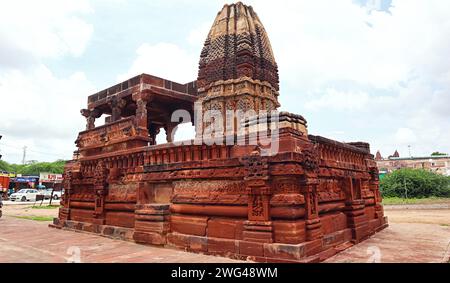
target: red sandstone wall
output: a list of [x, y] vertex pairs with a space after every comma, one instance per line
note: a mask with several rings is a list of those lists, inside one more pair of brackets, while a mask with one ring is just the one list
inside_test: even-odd
[[[70, 178], [69, 192], [60, 213], [60, 221], [73, 221], [134, 229], [134, 241], [153, 244], [167, 244], [192, 251], [263, 260], [283, 259], [297, 261], [325, 258], [350, 241], [359, 242], [386, 224], [381, 206], [376, 168], [373, 164], [373, 157], [364, 150], [318, 137], [305, 138], [286, 132], [280, 138], [280, 154], [269, 158], [256, 157], [261, 167], [245, 160], [254, 147], [199, 146], [159, 147], [149, 150], [137, 149], [128, 154], [104, 156], [99, 164], [99, 157], [82, 160], [75, 178]], [[268, 191], [268, 195], [258, 193], [259, 187], [251, 187], [260, 182], [249, 175], [249, 166], [262, 174], [263, 191]], [[108, 172], [105, 182], [108, 189], [103, 191], [98, 172]]]

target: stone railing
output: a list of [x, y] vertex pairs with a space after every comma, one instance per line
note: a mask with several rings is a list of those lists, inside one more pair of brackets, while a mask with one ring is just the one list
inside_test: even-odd
[[95, 157], [95, 156], [87, 158], [81, 160], [81, 170], [83, 173], [88, 175], [93, 173], [99, 160], [101, 160], [105, 163], [107, 168], [117, 168], [129, 172], [134, 170], [138, 170], [138, 167], [142, 166], [165, 165], [195, 161], [205, 161], [217, 159], [228, 159], [233, 157], [230, 146], [183, 145], [175, 146], [172, 144], [166, 144], [168, 145], [153, 146], [137, 148], [123, 152], [111, 153]]
[[311, 136], [310, 134], [309, 138], [312, 142], [316, 144], [320, 154], [320, 158], [323, 163], [331, 164], [338, 167], [344, 166], [345, 167], [353, 166], [360, 167], [366, 167], [366, 160], [371, 153], [367, 150], [369, 144], [360, 143], [362, 147], [358, 147], [352, 144], [348, 144], [342, 143], [332, 140], [317, 136]]

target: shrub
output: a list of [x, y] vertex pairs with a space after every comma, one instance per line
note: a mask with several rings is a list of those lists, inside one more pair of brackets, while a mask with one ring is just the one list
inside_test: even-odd
[[[439, 197], [450, 197], [450, 178], [439, 174], [424, 170], [408, 169], [400, 169], [384, 177], [380, 182], [380, 187], [383, 197], [401, 197], [416, 198]], [[405, 189], [407, 189], [407, 195]]]

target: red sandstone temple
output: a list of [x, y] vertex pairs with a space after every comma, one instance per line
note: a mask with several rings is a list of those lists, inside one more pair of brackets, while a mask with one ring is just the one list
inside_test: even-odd
[[[316, 262], [321, 261], [367, 238], [388, 225], [384, 216], [379, 189], [378, 170], [368, 143], [342, 143], [317, 136], [308, 135], [306, 120], [301, 116], [283, 112], [274, 112], [278, 107], [279, 86], [278, 69], [266, 31], [252, 8], [239, 3], [225, 6], [218, 14], [204, 45], [200, 58], [198, 79], [186, 85], [144, 74], [90, 96], [87, 107], [81, 111], [87, 122], [86, 131], [80, 132], [76, 142], [78, 156], [65, 167], [65, 194], [59, 214], [52, 227], [80, 230], [145, 244], [175, 247], [187, 251], [265, 262]], [[211, 117], [206, 119], [202, 115], [211, 110], [226, 116], [231, 111], [249, 111], [254, 114], [241, 119], [222, 119], [214, 129], [233, 143], [210, 143], [211, 125], [218, 121]], [[174, 144], [173, 136], [178, 124], [190, 121], [172, 118], [176, 110], [190, 115], [196, 128], [195, 140]], [[277, 146], [269, 148], [254, 138], [258, 128], [258, 121], [262, 120], [269, 137], [275, 137]], [[163, 127], [167, 132], [167, 144], [156, 145], [156, 136]], [[96, 127], [94, 121], [107, 114], [106, 124]], [[276, 121], [268, 116], [268, 112], [277, 113]]]

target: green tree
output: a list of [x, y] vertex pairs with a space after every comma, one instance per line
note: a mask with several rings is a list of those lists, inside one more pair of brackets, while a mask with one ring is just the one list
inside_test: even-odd
[[18, 164], [10, 164], [4, 161], [0, 161], [0, 170], [17, 173], [17, 174], [38, 176], [42, 172], [58, 174], [63, 174], [64, 168], [66, 161], [62, 160], [58, 160], [54, 162], [34, 162], [30, 164], [24, 164], [26, 165]]
[[10, 171], [11, 168], [9, 163], [5, 162], [7, 161], [0, 160], [0, 171]]
[[449, 154], [438, 152], [434, 152], [430, 155], [433, 156], [446, 156]]
[[380, 182], [380, 189], [384, 197], [403, 197], [407, 196], [412, 198], [441, 197], [450, 197], [450, 178], [430, 171], [413, 169], [400, 169], [384, 177]]

